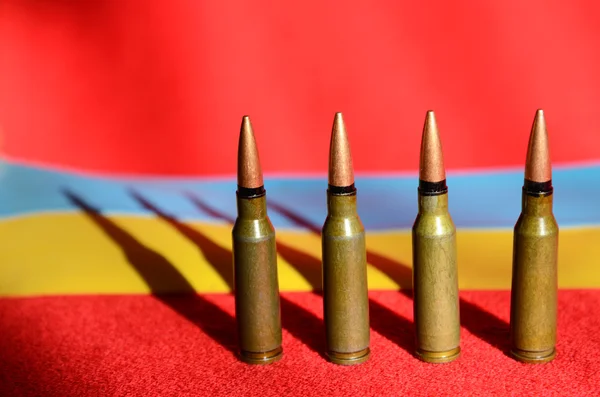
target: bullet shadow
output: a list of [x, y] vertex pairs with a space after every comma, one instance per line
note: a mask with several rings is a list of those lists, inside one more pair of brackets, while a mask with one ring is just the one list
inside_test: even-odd
[[460, 309], [461, 324], [474, 335], [508, 355], [510, 347], [509, 340], [509, 324], [478, 306], [461, 298], [459, 303]]
[[[322, 321], [312, 314], [282, 296], [282, 320], [287, 330], [314, 350], [323, 356], [325, 348], [324, 341], [324, 325]], [[412, 328], [412, 323], [391, 310], [370, 298], [370, 325], [374, 330], [411, 354], [414, 350]], [[311, 286], [314, 294], [322, 298], [321, 260], [313, 256], [277, 241], [277, 250], [279, 255], [298, 271]], [[189, 193], [185, 194], [198, 209], [216, 218], [228, 222], [231, 218], [219, 211], [211, 207], [195, 195]]]
[[[508, 349], [508, 341], [509, 325], [504, 321], [474, 304], [460, 298], [459, 304], [460, 310], [461, 325], [467, 329], [482, 340], [506, 353]], [[367, 250], [367, 262], [385, 274], [391, 279], [397, 283], [401, 288], [399, 292], [412, 300], [412, 269], [408, 266], [399, 262], [392, 260]], [[319, 236], [321, 235], [321, 230], [309, 220], [280, 204], [275, 203], [271, 201], [268, 206], [290, 220], [297, 225], [310, 231]], [[412, 329], [412, 323], [409, 324]]]
[[234, 288], [233, 259], [231, 251], [224, 248], [217, 244], [200, 231], [184, 223], [179, 221], [174, 217], [165, 213], [159, 208], [153, 204], [139, 193], [130, 188], [129, 192], [132, 198], [136, 200], [141, 206], [155, 214], [160, 219], [169, 224], [196, 246], [204, 256], [210, 265], [214, 268], [229, 287], [232, 292]]
[[[130, 194], [145, 208], [153, 212], [158, 217], [168, 223], [198, 246], [205, 256], [209, 264], [222, 275], [226, 274], [223, 268], [226, 263], [231, 271], [231, 281], [230, 287], [233, 292], [233, 260], [231, 251], [218, 246], [211, 240], [200, 232], [166, 214], [160, 209], [151, 203], [138, 192], [130, 190]], [[282, 315], [282, 327], [312, 350], [323, 355], [323, 347], [318, 337], [322, 322], [314, 315], [285, 297], [280, 295], [280, 300]], [[201, 210], [232, 225], [236, 220], [212, 208], [190, 193], [185, 193], [186, 197]]]
[[230, 216], [208, 205], [195, 194], [189, 191], [183, 193], [186, 198], [198, 209], [203, 212], [212, 217], [223, 221], [233, 226], [235, 222], [235, 216]]
[[[369, 311], [370, 327], [374, 330], [408, 352], [409, 354], [413, 354], [414, 348], [412, 331], [413, 327], [411, 322], [374, 300], [369, 298]], [[290, 247], [283, 251], [280, 251], [280, 255], [298, 271], [311, 285], [315, 294], [322, 298], [321, 260], [313, 256]], [[320, 327], [325, 326], [320, 323]]]
[[413, 356], [415, 351], [414, 336], [414, 326], [412, 322], [389, 309], [373, 299], [369, 299], [370, 319], [371, 328]]
[[[314, 291], [320, 291], [322, 288], [321, 265], [320, 261], [313, 261], [311, 256], [288, 245], [277, 240], [277, 251], [281, 257], [291, 264], [303, 264], [303, 270], [302, 275], [309, 283]], [[223, 221], [233, 226], [235, 219], [212, 207], [206, 203], [197, 196], [189, 192], [183, 194], [201, 211], [212, 217]]]
[[[280, 294], [280, 299], [282, 315], [282, 325], [287, 331], [314, 351], [324, 357], [323, 325], [321, 320], [312, 313], [303, 308], [284, 296]], [[276, 243], [278, 254], [287, 261], [296, 263], [300, 261], [307, 264], [310, 269], [309, 274], [305, 277], [310, 284], [314, 289], [317, 284], [320, 289], [321, 278], [320, 271], [320, 262], [315, 266], [314, 262], [307, 261], [308, 255], [278, 241]], [[190, 192], [184, 192], [184, 196], [199, 210], [216, 219], [222, 220], [232, 226], [235, 222], [235, 218], [224, 213], [208, 205], [196, 195]]]
[[63, 189], [63, 193], [70, 202], [77, 207], [116, 244], [120, 247], [130, 265], [144, 281], [156, 299], [199, 328], [215, 341], [235, 355], [236, 351], [235, 332], [236, 327], [234, 318], [214, 304], [198, 295], [193, 287], [177, 269], [162, 255], [142, 244], [134, 237], [70, 190]]
[[326, 359], [325, 352], [324, 328], [323, 321], [310, 312], [283, 295], [280, 295], [281, 308], [282, 312], [282, 326], [291, 334], [323, 358]]
[[[412, 289], [412, 271], [410, 267], [401, 264], [377, 253], [367, 250], [367, 262], [385, 274], [393, 280], [400, 286], [401, 290]], [[317, 236], [321, 236], [321, 228], [313, 224], [312, 222], [291, 210], [275, 202], [271, 201], [266, 204], [271, 208], [287, 218], [297, 225], [310, 231]]]

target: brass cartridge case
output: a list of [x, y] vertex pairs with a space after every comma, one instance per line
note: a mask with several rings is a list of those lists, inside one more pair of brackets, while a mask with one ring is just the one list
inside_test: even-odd
[[550, 361], [555, 357], [555, 352], [557, 321], [557, 262], [559, 229], [552, 210], [553, 204], [553, 196], [551, 191], [545, 194], [528, 194], [524, 188], [522, 202], [522, 212], [514, 228], [510, 331], [511, 337], [511, 355], [519, 361], [530, 363], [542, 363]]
[[369, 348], [370, 336], [365, 233], [364, 227], [357, 213], [356, 192], [352, 185], [351, 193], [333, 194], [330, 187], [327, 194], [328, 215], [323, 227], [322, 237], [324, 318], [326, 327], [327, 357], [333, 363], [344, 365], [352, 365], [364, 362], [369, 358], [370, 352]]
[[252, 364], [266, 364], [279, 360], [282, 355], [282, 336], [276, 250], [275, 231], [267, 215], [266, 198], [263, 188], [261, 196], [251, 198], [241, 197], [238, 191], [237, 203], [238, 215], [232, 231], [234, 271], [235, 304], [240, 356], [242, 361]]
[[413, 258], [413, 273], [414, 317], [416, 333], [416, 354], [419, 359], [432, 363], [441, 363], [450, 362], [460, 356], [460, 327], [459, 298], [456, 253], [456, 229], [448, 210], [448, 194], [424, 195], [419, 193], [419, 211], [412, 230]]

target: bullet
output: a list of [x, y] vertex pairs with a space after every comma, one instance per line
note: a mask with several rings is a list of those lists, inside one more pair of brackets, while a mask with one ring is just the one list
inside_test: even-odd
[[456, 254], [456, 229], [448, 210], [448, 191], [444, 166], [442, 148], [434, 112], [427, 111], [421, 145], [418, 197], [418, 214], [412, 229], [413, 265], [413, 304], [416, 335], [416, 356], [423, 361], [431, 363], [446, 363], [454, 360], [460, 356], [460, 324], [458, 282]]
[[238, 172], [237, 208], [238, 214], [232, 230], [236, 321], [238, 329], [239, 353], [241, 360], [250, 364], [269, 364], [282, 358], [282, 336], [276, 250], [275, 232], [267, 213], [266, 196], [258, 152], [249, 116], [243, 116], [238, 149]]
[[557, 276], [558, 226], [553, 213], [553, 192], [551, 167], [545, 118], [542, 110], [537, 110], [529, 139], [526, 163], [524, 184], [522, 192], [522, 211], [514, 228], [510, 326], [511, 342], [511, 355], [517, 360], [528, 363], [542, 363], [551, 361], [555, 356], [557, 317]]
[[326, 355], [331, 362], [343, 365], [359, 364], [368, 360], [370, 353], [369, 345], [370, 337], [365, 232], [364, 227], [357, 213], [357, 200], [349, 142], [341, 113], [336, 113], [331, 136], [327, 198], [327, 207], [328, 213], [322, 231], [322, 254], [323, 296], [327, 349]]

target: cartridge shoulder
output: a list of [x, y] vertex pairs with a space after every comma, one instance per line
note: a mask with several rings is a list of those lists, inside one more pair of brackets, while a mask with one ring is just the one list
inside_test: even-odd
[[412, 231], [414, 236], [429, 237], [434, 237], [451, 236], [456, 234], [456, 228], [449, 213], [441, 214], [426, 214], [419, 214], [416, 219]]
[[232, 230], [233, 237], [239, 236], [239, 237], [260, 239], [267, 238], [275, 238], [275, 230], [269, 218], [267, 218], [257, 219], [237, 218]]
[[536, 236], [540, 237], [558, 235], [559, 228], [555, 218], [552, 214], [541, 216], [530, 215], [522, 213], [517, 221], [514, 229], [516, 234], [528, 236]]
[[337, 236], [341, 237], [362, 234], [365, 232], [364, 226], [358, 216], [344, 217], [339, 217], [327, 216], [322, 231], [324, 237], [331, 236]]

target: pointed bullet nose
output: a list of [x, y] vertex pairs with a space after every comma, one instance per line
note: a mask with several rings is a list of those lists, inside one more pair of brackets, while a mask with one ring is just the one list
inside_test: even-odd
[[340, 112], [336, 112], [334, 116], [334, 127], [337, 125], [341, 125], [342, 128], [346, 128], [344, 127], [343, 114]]
[[241, 133], [242, 132], [253, 134], [252, 124], [251, 123], [250, 118], [248, 115], [244, 115], [242, 119]]
[[330, 143], [329, 170], [328, 177], [330, 185], [341, 187], [351, 186], [354, 182], [353, 168], [350, 147], [342, 114], [339, 112], [335, 114]]
[[549, 148], [548, 135], [544, 113], [542, 109], [538, 109], [536, 112], [530, 135], [527, 154], [525, 172], [525, 179], [535, 182], [546, 182], [552, 180], [551, 162]]
[[426, 112], [425, 129], [430, 130], [436, 130], [437, 132], [437, 124], [434, 111], [433, 110], [429, 110]]
[[440, 182], [446, 179], [442, 148], [436, 119], [433, 110], [427, 111], [422, 137], [420, 159], [420, 166], [419, 179], [426, 182]]
[[258, 151], [251, 122], [249, 116], [244, 116], [242, 120], [238, 148], [238, 168], [237, 172], [238, 180], [238, 185], [245, 188], [257, 188], [263, 186], [263, 178]]

